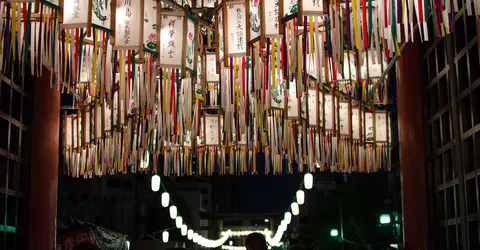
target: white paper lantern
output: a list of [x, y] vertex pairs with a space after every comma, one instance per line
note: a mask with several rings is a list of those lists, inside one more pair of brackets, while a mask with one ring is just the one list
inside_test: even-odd
[[177, 215], [177, 207], [173, 205], [171, 206], [170, 206], [169, 210], [171, 219], [176, 219]]
[[310, 189], [313, 187], [313, 175], [311, 173], [307, 173], [306, 175], [305, 173], [304, 179], [304, 183], [305, 189], [309, 190]]
[[159, 191], [160, 187], [161, 179], [160, 181], [160, 176], [159, 176], [156, 174], [152, 176], [151, 181], [151, 187], [152, 191], [156, 192]]
[[188, 229], [186, 225], [185, 224], [181, 226], [181, 232], [182, 236], [186, 236], [187, 234], [187, 229]]
[[291, 205], [292, 214], [296, 216], [297, 215], [299, 214], [299, 206], [297, 202], [293, 202]]
[[183, 220], [181, 216], [177, 216], [175, 219], [175, 223], [177, 228], [181, 228], [183, 223]]
[[292, 218], [292, 214], [290, 212], [286, 212], [284, 216], [284, 219], [287, 224], [290, 224]]
[[170, 197], [169, 193], [166, 192], [162, 193], [161, 200], [161, 202], [162, 206], [166, 208], [167, 207], [168, 207], [170, 199]]
[[194, 233], [193, 236], [193, 242], [196, 243], [198, 242], [199, 238], [199, 237], [198, 233]]
[[169, 233], [168, 231], [164, 231], [162, 234], [162, 241], [165, 243], [167, 243], [169, 239]]
[[187, 234], [187, 238], [188, 240], [192, 240], [193, 238], [194, 233], [192, 229], [188, 229]]
[[303, 190], [298, 190], [296, 193], [296, 200], [299, 205], [303, 205], [305, 201], [305, 194]]

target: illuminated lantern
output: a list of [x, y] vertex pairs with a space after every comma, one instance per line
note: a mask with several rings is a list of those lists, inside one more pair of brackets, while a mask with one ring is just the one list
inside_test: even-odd
[[284, 216], [284, 221], [288, 224], [290, 223], [292, 218], [292, 214], [291, 213], [287, 211]]
[[186, 236], [187, 234], [187, 229], [188, 229], [186, 225], [185, 224], [181, 226], [181, 232], [182, 236]]
[[198, 242], [199, 238], [199, 237], [198, 233], [194, 233], [193, 236], [193, 242], [196, 243]]
[[171, 219], [176, 219], [177, 215], [177, 207], [173, 205], [171, 206], [170, 206], [169, 210]]
[[307, 173], [306, 175], [305, 173], [304, 179], [304, 183], [305, 189], [309, 190], [310, 189], [313, 187], [313, 175], [311, 173]]
[[296, 193], [296, 198], [297, 202], [299, 205], [303, 205], [305, 201], [305, 194], [303, 190], [298, 190]]
[[170, 199], [170, 197], [169, 193], [166, 192], [162, 193], [161, 200], [161, 202], [162, 206], [166, 208], [167, 207], [168, 207]]
[[169, 239], [169, 233], [168, 231], [164, 231], [162, 234], [162, 241], [165, 243], [167, 243]]
[[187, 238], [188, 240], [192, 240], [193, 238], [194, 233], [192, 229], [188, 229], [187, 234]]
[[181, 216], [177, 216], [175, 219], [175, 223], [177, 228], [181, 228], [183, 223], [183, 220]]
[[299, 206], [297, 202], [293, 202], [291, 205], [292, 214], [296, 216], [297, 215], [299, 214]]
[[161, 181], [160, 178], [156, 173], [153, 177], [152, 175], [151, 182], [151, 187], [152, 191], [156, 192], [159, 191], [160, 187], [160, 185]]

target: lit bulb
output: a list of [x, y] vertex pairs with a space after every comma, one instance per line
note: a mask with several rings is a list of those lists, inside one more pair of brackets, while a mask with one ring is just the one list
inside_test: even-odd
[[183, 220], [181, 216], [177, 216], [175, 219], [175, 223], [177, 228], [181, 228], [183, 223]]
[[168, 231], [164, 231], [162, 234], [162, 239], [164, 243], [167, 243], [169, 239], [169, 233]]
[[188, 229], [187, 234], [187, 238], [188, 240], [192, 240], [193, 239], [193, 235], [194, 233], [192, 229]]
[[170, 197], [169, 193], [166, 192], [162, 193], [161, 200], [161, 202], [162, 206], [166, 208], [167, 207], [168, 207], [170, 199]]
[[292, 218], [292, 214], [290, 212], [286, 212], [284, 218], [284, 219], [288, 225], [290, 223]]
[[169, 210], [171, 219], [176, 219], [177, 215], [177, 210], [176, 206], [172, 205], [173, 206], [170, 206]]
[[305, 201], [305, 194], [303, 190], [298, 190], [296, 193], [296, 198], [297, 202], [299, 205], [303, 205]]
[[313, 175], [310, 173], [308, 173], [304, 175], [304, 181], [305, 189], [307, 189], [307, 190], [312, 188], [313, 186]]
[[296, 216], [297, 215], [299, 214], [299, 206], [297, 202], [293, 202], [291, 205], [292, 214]]
[[187, 227], [185, 224], [181, 226], [181, 235], [183, 236], [187, 235]]
[[230, 247], [231, 246], [233, 245], [233, 241], [230, 240], [229, 243]]
[[198, 242], [199, 238], [199, 237], [198, 233], [194, 233], [193, 236], [193, 242], [196, 243]]
[[153, 192], [155, 192], [159, 191], [160, 187], [160, 181], [161, 183], [160, 177], [156, 174], [152, 176], [151, 181], [151, 188]]

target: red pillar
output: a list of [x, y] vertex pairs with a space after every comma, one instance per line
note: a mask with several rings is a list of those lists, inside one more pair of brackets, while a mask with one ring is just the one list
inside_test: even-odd
[[56, 230], [57, 195], [58, 177], [59, 146], [60, 104], [60, 92], [55, 88], [50, 88], [50, 72], [44, 69], [42, 77], [36, 78], [34, 90], [33, 104], [32, 148], [30, 192], [29, 231], [28, 238], [29, 250], [55, 250]]
[[427, 198], [426, 169], [425, 162], [423, 121], [422, 112], [422, 87], [420, 71], [420, 52], [418, 43], [412, 43], [407, 45], [398, 61], [397, 101], [398, 111], [398, 127], [400, 147], [400, 156], [403, 216], [404, 244], [406, 250], [425, 250], [429, 249], [429, 231], [428, 227]]

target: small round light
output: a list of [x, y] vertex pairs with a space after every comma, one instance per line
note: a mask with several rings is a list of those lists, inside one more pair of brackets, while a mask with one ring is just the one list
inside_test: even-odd
[[230, 240], [229, 243], [230, 247], [231, 246], [233, 245], [233, 241]]
[[192, 229], [188, 229], [187, 234], [187, 238], [188, 240], [192, 240], [193, 238], [194, 233]]
[[290, 212], [286, 212], [284, 216], [284, 219], [288, 225], [290, 223], [292, 218], [292, 214]]
[[183, 220], [181, 216], [177, 216], [175, 219], [175, 223], [177, 228], [181, 228], [183, 223]]
[[170, 206], [169, 210], [171, 219], [176, 219], [177, 215], [177, 207], [173, 205], [171, 206]]
[[313, 175], [310, 173], [306, 173], [304, 176], [304, 183], [305, 189], [309, 190], [310, 189], [313, 187]]
[[182, 236], [186, 236], [187, 234], [187, 229], [188, 229], [186, 225], [185, 224], [181, 226], [181, 234]]
[[166, 243], [169, 241], [169, 233], [168, 231], [164, 231], [162, 234], [162, 240], [165, 244]]
[[162, 206], [166, 208], [167, 207], [168, 207], [170, 201], [170, 197], [169, 193], [165, 192], [163, 194], [162, 192], [161, 198], [161, 202]]
[[339, 233], [337, 229], [331, 229], [330, 234], [330, 236], [335, 237], [336, 237], [340, 234]]
[[153, 192], [155, 192], [159, 191], [160, 187], [161, 179], [160, 181], [160, 176], [159, 176], [156, 174], [152, 176], [151, 181], [151, 188]]
[[380, 223], [383, 224], [389, 224], [391, 221], [390, 215], [388, 214], [382, 214], [380, 217]]
[[296, 216], [299, 214], [299, 206], [297, 202], [293, 202], [291, 205], [292, 214]]
[[298, 190], [296, 193], [296, 200], [299, 205], [303, 205], [305, 201], [305, 192], [302, 190]]

